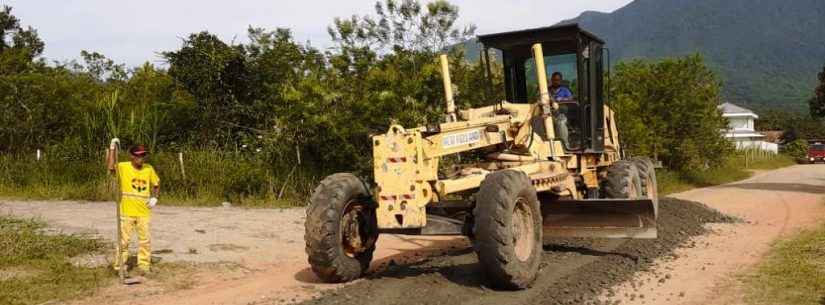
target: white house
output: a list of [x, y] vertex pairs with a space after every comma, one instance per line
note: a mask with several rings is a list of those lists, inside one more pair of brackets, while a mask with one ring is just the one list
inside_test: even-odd
[[778, 152], [778, 145], [764, 141], [765, 135], [755, 131], [754, 122], [760, 117], [751, 110], [729, 103], [723, 103], [717, 107], [722, 112], [722, 116], [728, 119], [729, 122], [728, 129], [722, 131], [723, 136], [734, 143], [737, 149], [758, 149], [776, 153]]

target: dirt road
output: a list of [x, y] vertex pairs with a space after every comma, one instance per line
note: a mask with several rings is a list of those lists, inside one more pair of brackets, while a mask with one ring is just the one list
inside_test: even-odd
[[[774, 239], [825, 218], [825, 206], [819, 200], [825, 192], [825, 166], [804, 165], [763, 173], [741, 183], [686, 192], [661, 202], [661, 239], [654, 241], [547, 240], [541, 273], [534, 289], [518, 292], [498, 292], [487, 289], [478, 275], [476, 258], [463, 239], [383, 236], [369, 277], [347, 286], [320, 284], [307, 268], [303, 245], [303, 209], [275, 210], [248, 210], [233, 208], [158, 208], [153, 223], [154, 250], [164, 250], [156, 255], [165, 261], [232, 262], [240, 264], [245, 272], [229, 275], [203, 270], [189, 289], [170, 291], [140, 291], [144, 288], [110, 289], [102, 296], [79, 302], [85, 304], [276, 304], [305, 301], [315, 304], [568, 304], [620, 302], [624, 304], [721, 304], [736, 303], [741, 297], [734, 275], [757, 262]], [[111, 203], [41, 202], [12, 202], [0, 200], [0, 213], [44, 218], [54, 227], [70, 232], [96, 233], [108, 238], [114, 235], [114, 215]], [[745, 221], [731, 225], [730, 219], [686, 200], [699, 201]], [[720, 292], [731, 297], [720, 300]]]
[[[825, 220], [825, 165], [799, 165], [771, 172], [761, 173], [750, 179], [737, 183], [710, 188], [693, 190], [672, 196], [702, 202], [723, 212], [743, 219], [746, 223], [734, 225], [711, 225], [712, 233], [694, 239], [685, 247], [676, 251], [677, 260], [659, 260], [651, 272], [640, 273], [634, 281], [615, 288], [615, 297], [602, 296], [603, 300], [609, 299], [626, 304], [744, 304], [742, 285], [738, 277], [756, 264], [769, 249], [773, 241], [792, 234], [800, 229], [812, 227]], [[643, 300], [638, 295], [646, 295]]]
[[[75, 303], [80, 304], [265, 304], [301, 301], [319, 294], [321, 290], [335, 288], [336, 285], [320, 284], [308, 268], [303, 241], [305, 212], [303, 208], [287, 209], [195, 208], [165, 207], [162, 203], [154, 209], [152, 221], [153, 262], [236, 263], [242, 270], [205, 270], [196, 275], [195, 283], [187, 289], [169, 292], [165, 288], [148, 285], [137, 287], [106, 289], [97, 297]], [[67, 233], [86, 234], [113, 240], [116, 232], [114, 202], [35, 201], [21, 202], [0, 199], [0, 213], [26, 218], [38, 218], [47, 221], [53, 230]], [[376, 268], [391, 261], [398, 263], [416, 262], [428, 256], [439, 255], [452, 248], [465, 248], [468, 244], [460, 238], [395, 236], [382, 236], [374, 264]], [[103, 255], [77, 260], [84, 264], [107, 265], [112, 258]]]

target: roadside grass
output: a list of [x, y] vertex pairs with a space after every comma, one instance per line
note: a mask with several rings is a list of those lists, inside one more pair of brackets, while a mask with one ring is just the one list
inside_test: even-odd
[[710, 168], [706, 170], [699, 170], [684, 172], [678, 172], [665, 169], [657, 171], [657, 177], [660, 195], [666, 195], [686, 191], [691, 189], [719, 185], [746, 179], [753, 175], [752, 170], [770, 170], [782, 168], [796, 164], [796, 161], [791, 157], [782, 154], [776, 155], [759, 155], [755, 154], [746, 156], [747, 155], [739, 153], [730, 157], [721, 166]]
[[[93, 297], [99, 294], [113, 293], [111, 289], [104, 289], [117, 284], [117, 276], [108, 265], [97, 267], [84, 267], [71, 262], [73, 257], [88, 255], [108, 255], [113, 253], [111, 244], [103, 240], [76, 235], [56, 234], [46, 229], [46, 224], [42, 221], [30, 219], [19, 219], [0, 215], [0, 305], [25, 305], [48, 304]], [[217, 272], [230, 273], [241, 268], [236, 263], [210, 263], [160, 262], [153, 264], [153, 272], [147, 275], [148, 282], [143, 286], [160, 288], [164, 291], [191, 289], [197, 282], [196, 275], [202, 270]], [[113, 294], [118, 295], [122, 293], [115, 290]]]
[[103, 267], [91, 268], [76, 266], [69, 261], [71, 257], [103, 251], [107, 250], [106, 243], [100, 240], [80, 236], [46, 233], [44, 222], [33, 220], [21, 220], [0, 215], [0, 276], [0, 304], [15, 305], [41, 304], [49, 301], [70, 299], [89, 295], [97, 289], [110, 284], [115, 277]]
[[[180, 206], [220, 206], [224, 201], [242, 207], [289, 207], [302, 206], [306, 196], [312, 189], [319, 176], [299, 167], [281, 169], [274, 167], [258, 156], [245, 152], [192, 151], [184, 154], [183, 168], [177, 153], [160, 152], [151, 156], [148, 161], [157, 171], [161, 179], [161, 204]], [[112, 180], [108, 175], [102, 160], [88, 160], [95, 157], [83, 157], [77, 158], [49, 155], [39, 161], [30, 156], [0, 155], [0, 197], [27, 200], [70, 200], [109, 201], [113, 199]], [[128, 160], [124, 154], [120, 159]]]
[[[182, 167], [177, 153], [160, 152], [150, 157], [149, 163], [155, 167], [161, 179], [161, 204], [176, 206], [219, 206], [224, 202], [243, 207], [272, 208], [297, 207], [305, 205], [306, 200], [317, 182], [323, 175], [302, 167], [295, 166], [287, 168], [275, 167], [253, 153], [240, 152], [192, 151], [185, 154]], [[76, 158], [48, 155], [38, 162], [30, 156], [18, 156], [0, 155], [0, 197], [27, 200], [70, 200], [109, 201], [113, 199], [112, 180], [107, 174], [101, 160], [88, 161], [93, 157]], [[795, 164], [794, 159], [784, 155], [769, 155], [749, 153], [746, 162], [746, 154], [740, 153], [729, 157], [721, 167], [685, 172], [662, 170], [657, 172], [660, 194], [665, 195], [695, 188], [723, 184], [748, 178], [753, 174], [748, 170], [771, 170]], [[120, 160], [126, 160], [125, 154]]]
[[752, 304], [785, 304], [808, 305], [820, 305], [825, 303], [825, 225], [821, 225], [819, 228], [802, 232], [791, 238], [776, 242], [767, 258], [760, 263], [752, 273], [743, 277], [746, 284], [747, 301]]
[[[759, 158], [759, 157], [751, 159], [747, 165], [747, 169], [754, 170], [770, 170], [782, 168], [798, 164], [798, 162], [792, 157], [782, 154], [780, 154], [769, 158], [763, 157]], [[736, 162], [741, 165], [745, 164], [744, 163], [744, 159], [742, 156], [738, 156], [738, 160]]]

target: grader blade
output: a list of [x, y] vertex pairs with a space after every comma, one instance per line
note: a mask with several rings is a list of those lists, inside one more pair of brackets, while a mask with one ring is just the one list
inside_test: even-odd
[[657, 239], [657, 213], [654, 202], [649, 199], [600, 199], [598, 200], [585, 200], [559, 201], [542, 205], [542, 209], [544, 229], [544, 235], [550, 237], [614, 238], [643, 239]]

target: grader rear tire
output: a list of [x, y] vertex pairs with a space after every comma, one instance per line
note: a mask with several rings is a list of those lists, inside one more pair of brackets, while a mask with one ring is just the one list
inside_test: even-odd
[[378, 235], [375, 207], [371, 203], [367, 185], [353, 174], [334, 174], [324, 179], [312, 194], [305, 224], [305, 240], [309, 263], [314, 273], [325, 282], [336, 283], [347, 282], [357, 279], [367, 270], [372, 259]]
[[641, 180], [638, 168], [634, 162], [622, 160], [616, 162], [609, 167], [607, 171], [607, 177], [604, 182], [604, 188], [607, 198], [620, 199], [630, 199], [642, 197], [642, 191]]
[[474, 210], [475, 222], [474, 226], [475, 238], [473, 243], [482, 269], [493, 287], [513, 290], [529, 288], [538, 274], [542, 251], [542, 218], [536, 191], [526, 174], [516, 171], [506, 170], [489, 174], [483, 182], [477, 195], [477, 203]]

